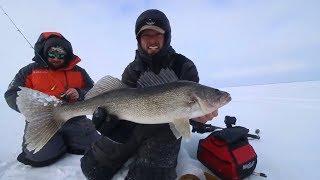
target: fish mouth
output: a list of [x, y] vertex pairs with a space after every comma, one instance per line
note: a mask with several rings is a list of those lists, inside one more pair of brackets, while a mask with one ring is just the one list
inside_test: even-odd
[[231, 95], [229, 93], [225, 92], [225, 95], [220, 98], [220, 102], [222, 103], [222, 106], [228, 103], [232, 100]]
[[232, 100], [231, 95], [229, 93], [228, 96], [226, 98], [225, 102], [228, 103]]
[[224, 92], [224, 95], [220, 97], [218, 105], [218, 108], [217, 105], [213, 105], [216, 103], [211, 104], [213, 103], [208, 103], [209, 107], [211, 107], [215, 110], [216, 110], [225, 105], [229, 103], [232, 99], [230, 94], [226, 92]]
[[231, 101], [232, 99], [229, 93], [225, 92], [221, 92], [223, 93], [220, 98], [216, 99], [214, 99], [211, 103], [210, 100], [202, 100], [198, 97], [197, 96], [197, 101], [201, 109], [204, 114], [212, 113], [212, 112], [217, 110], [221, 107], [225, 105]]

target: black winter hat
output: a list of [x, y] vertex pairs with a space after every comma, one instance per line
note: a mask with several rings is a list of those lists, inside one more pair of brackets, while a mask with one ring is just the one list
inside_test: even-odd
[[156, 9], [151, 9], [144, 11], [138, 18], [136, 22], [135, 29], [135, 33], [138, 39], [139, 34], [141, 31], [143, 27], [150, 26], [155, 26], [160, 28], [166, 32], [163, 33], [170, 35], [171, 33], [171, 29], [170, 24], [168, 19], [164, 13]]
[[[150, 25], [158, 27], [164, 30], [164, 42], [165, 40], [163, 47], [160, 52], [157, 52], [158, 56], [161, 56], [168, 53], [168, 52], [171, 47], [170, 45], [171, 41], [171, 29], [169, 21], [165, 14], [159, 10], [155, 9], [149, 9], [140, 14], [136, 21], [135, 30], [136, 38], [138, 42], [138, 50], [141, 54], [145, 54], [139, 42], [140, 35], [139, 32], [141, 28], [147, 25]], [[155, 57], [155, 55], [152, 56]]]

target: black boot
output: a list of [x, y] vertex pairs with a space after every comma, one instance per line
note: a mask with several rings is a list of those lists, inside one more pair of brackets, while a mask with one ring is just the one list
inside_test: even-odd
[[25, 153], [23, 152], [19, 154], [17, 158], [18, 161], [26, 165], [29, 165], [33, 167], [42, 167], [47, 166], [54, 163], [60, 159], [64, 154], [65, 153], [62, 153], [57, 156], [47, 160], [43, 161], [34, 161], [27, 158], [26, 157]]
[[18, 161], [26, 165], [30, 165], [30, 161], [29, 160], [25, 158], [25, 153], [23, 152], [19, 154], [17, 158]]
[[86, 177], [89, 180], [108, 180], [112, 178], [115, 173], [113, 169], [109, 168], [108, 167], [99, 165], [97, 161], [94, 158], [91, 152], [89, 150], [81, 159], [81, 168], [83, 173]]

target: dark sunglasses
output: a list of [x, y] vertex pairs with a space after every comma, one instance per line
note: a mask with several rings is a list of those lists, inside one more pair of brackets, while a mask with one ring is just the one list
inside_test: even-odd
[[63, 59], [65, 56], [65, 54], [52, 53], [48, 53], [48, 57], [50, 58], [54, 58]]

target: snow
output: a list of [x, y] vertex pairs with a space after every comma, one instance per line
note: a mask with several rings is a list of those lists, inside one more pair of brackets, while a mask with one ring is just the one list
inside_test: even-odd
[[[236, 124], [249, 128], [253, 134], [255, 129], [260, 129], [261, 140], [249, 141], [255, 149], [258, 156], [258, 163], [255, 171], [266, 173], [269, 179], [305, 179], [312, 180], [320, 179], [319, 169], [320, 158], [319, 154], [320, 148], [318, 129], [320, 122], [316, 115], [320, 110], [320, 81], [312, 81], [308, 82], [303, 82], [263, 85], [225, 88], [224, 90], [230, 92], [233, 100], [219, 111], [219, 116], [210, 123], [217, 126], [224, 126], [223, 122], [224, 116], [229, 115], [236, 116], [238, 120]], [[56, 163], [50, 166], [41, 168], [33, 168], [17, 162], [15, 158], [19, 154], [24, 124], [23, 116], [13, 111], [2, 100], [0, 107], [5, 114], [4, 118], [0, 121], [0, 134], [2, 141], [0, 152], [0, 179], [12, 179], [16, 180], [25, 179], [45, 179], [49, 180], [72, 179], [85, 179], [82, 173], [79, 165], [81, 156], [68, 154], [62, 159]], [[202, 171], [208, 171], [196, 158], [196, 152], [199, 139], [204, 138], [209, 134], [194, 134], [191, 138], [183, 141], [178, 161], [177, 173], [180, 175], [187, 173], [199, 174], [203, 179]], [[128, 170], [125, 166], [113, 179], [123, 179]], [[257, 176], [250, 176], [249, 180], [264, 179]]]

